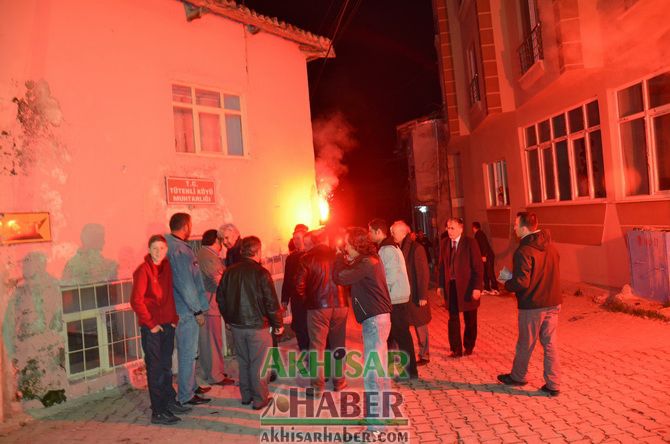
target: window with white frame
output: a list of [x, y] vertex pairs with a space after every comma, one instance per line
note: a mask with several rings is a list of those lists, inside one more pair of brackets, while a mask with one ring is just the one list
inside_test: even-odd
[[598, 101], [595, 100], [565, 111], [525, 128], [524, 133], [525, 146], [524, 151], [528, 182], [529, 202], [536, 203], [601, 198], [606, 197], [604, 167]]
[[69, 377], [76, 378], [97, 376], [116, 367], [141, 359], [142, 353], [139, 329], [137, 319], [129, 304], [132, 288], [132, 280], [119, 281], [61, 288], [66, 339], [66, 370]]
[[620, 139], [624, 168], [625, 192], [626, 196], [651, 195], [670, 192], [670, 72], [665, 72], [618, 91], [617, 95]]
[[501, 160], [490, 163], [484, 165], [486, 182], [488, 193], [488, 207], [502, 207], [509, 206], [509, 193], [506, 162], [505, 160]]
[[223, 154], [231, 156], [244, 156], [241, 99], [239, 95], [225, 93], [212, 89], [202, 88], [178, 84], [172, 84], [172, 95], [174, 123], [175, 147], [177, 152], [188, 153], [210, 153]]

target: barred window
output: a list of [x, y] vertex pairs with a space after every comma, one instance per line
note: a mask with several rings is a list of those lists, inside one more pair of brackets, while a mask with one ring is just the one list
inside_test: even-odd
[[74, 378], [83, 378], [94, 377], [121, 365], [140, 360], [142, 356], [139, 329], [137, 319], [129, 304], [132, 291], [132, 280], [121, 280], [82, 286], [73, 286], [61, 288], [66, 339], [66, 368], [68, 376]]
[[509, 206], [509, 193], [506, 162], [505, 160], [501, 160], [484, 165], [486, 185], [488, 190], [488, 207], [500, 207]]

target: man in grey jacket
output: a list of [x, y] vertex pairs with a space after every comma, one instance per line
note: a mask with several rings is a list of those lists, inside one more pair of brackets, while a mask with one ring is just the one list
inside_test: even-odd
[[388, 224], [383, 219], [374, 219], [368, 223], [368, 229], [370, 240], [377, 244], [380, 258], [384, 266], [387, 285], [392, 303], [391, 322], [391, 330], [387, 341], [389, 348], [396, 346], [407, 355], [406, 377], [413, 379], [418, 379], [417, 361], [413, 341], [410, 330], [410, 309], [409, 305], [411, 289], [406, 267], [405, 259], [401, 250], [389, 236]]
[[165, 237], [168, 244], [168, 256], [172, 270], [175, 305], [179, 320], [176, 330], [176, 339], [178, 355], [178, 392], [177, 401], [180, 405], [210, 403], [211, 399], [199, 397], [195, 392], [197, 388], [195, 377], [195, 361], [198, 349], [199, 328], [205, 323], [204, 312], [208, 310], [208, 302], [196, 256], [188, 243], [192, 227], [191, 216], [186, 213], [175, 213], [169, 221], [171, 233]]
[[[216, 300], [216, 291], [225, 268], [222, 259], [219, 255], [222, 250], [222, 243], [215, 228], [203, 232], [202, 241], [202, 246], [198, 251], [197, 255], [205, 289], [207, 293], [209, 308], [205, 313], [205, 323], [199, 333], [199, 355], [197, 364], [199, 375], [207, 384], [226, 385], [234, 384], [234, 380], [228, 377], [224, 370], [224, 357], [222, 327], [222, 318]], [[200, 387], [201, 392], [207, 391]]]

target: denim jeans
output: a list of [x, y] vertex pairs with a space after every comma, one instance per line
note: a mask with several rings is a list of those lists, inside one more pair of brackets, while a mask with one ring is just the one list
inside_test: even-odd
[[168, 407], [168, 403], [174, 400], [176, 394], [172, 385], [172, 357], [174, 345], [174, 341], [175, 329], [169, 324], [162, 324], [163, 331], [153, 333], [145, 326], [141, 326], [141, 341], [144, 354], [145, 365], [147, 374], [147, 380], [152, 412], [155, 414], [163, 413]]
[[193, 398], [197, 387], [195, 377], [195, 361], [198, 349], [199, 327], [193, 315], [181, 315], [176, 329], [176, 338], [178, 358], [178, 402], [185, 403]]
[[561, 306], [557, 306], [537, 309], [518, 310], [518, 325], [519, 333], [511, 376], [515, 381], [526, 381], [529, 362], [538, 338], [544, 349], [544, 379], [548, 388], [554, 390], [560, 390], [560, 364], [558, 356], [557, 331], [559, 314]]
[[[374, 419], [379, 418], [380, 414], [379, 408], [382, 401], [382, 392], [388, 390], [390, 386], [387, 375], [388, 363], [388, 354], [387, 341], [391, 327], [390, 312], [371, 317], [363, 321], [362, 328], [365, 363], [369, 360], [371, 355], [377, 353], [380, 362], [383, 375], [379, 376], [376, 371], [364, 375], [364, 384], [365, 392], [373, 395], [372, 402], [366, 404], [366, 410], [365, 414], [366, 418]], [[382, 427], [375, 425], [369, 425], [368, 430], [380, 430]]]

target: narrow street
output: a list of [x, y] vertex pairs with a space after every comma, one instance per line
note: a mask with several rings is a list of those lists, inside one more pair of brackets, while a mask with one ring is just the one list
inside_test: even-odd
[[[560, 397], [551, 398], [538, 391], [542, 384], [542, 353], [538, 346], [531, 362], [528, 385], [520, 388], [505, 387], [496, 382], [496, 375], [510, 370], [516, 334], [515, 305], [511, 296], [485, 296], [480, 312], [478, 340], [474, 355], [455, 360], [447, 358], [447, 314], [438, 301], [433, 301], [433, 321], [431, 325], [431, 364], [421, 368], [421, 381], [392, 385], [403, 393], [403, 409], [410, 422], [410, 443], [535, 442], [539, 443], [638, 442], [651, 443], [670, 442], [670, 325], [657, 321], [603, 311], [588, 298], [566, 295], [560, 322], [561, 355], [564, 380]], [[175, 427], [149, 425], [149, 401], [146, 391], [123, 389], [76, 402], [71, 408], [58, 407], [47, 418], [31, 420], [19, 429], [0, 434], [2, 443], [63, 443], [86, 442], [109, 443], [200, 443], [233, 442], [237, 444], [259, 442], [260, 426], [259, 413], [239, 404], [237, 387], [215, 387], [209, 394], [214, 398], [211, 404], [197, 407]], [[361, 348], [360, 330], [350, 317], [349, 347]], [[286, 387], [272, 384], [273, 391], [283, 391]], [[356, 380], [349, 386], [360, 387]]]

